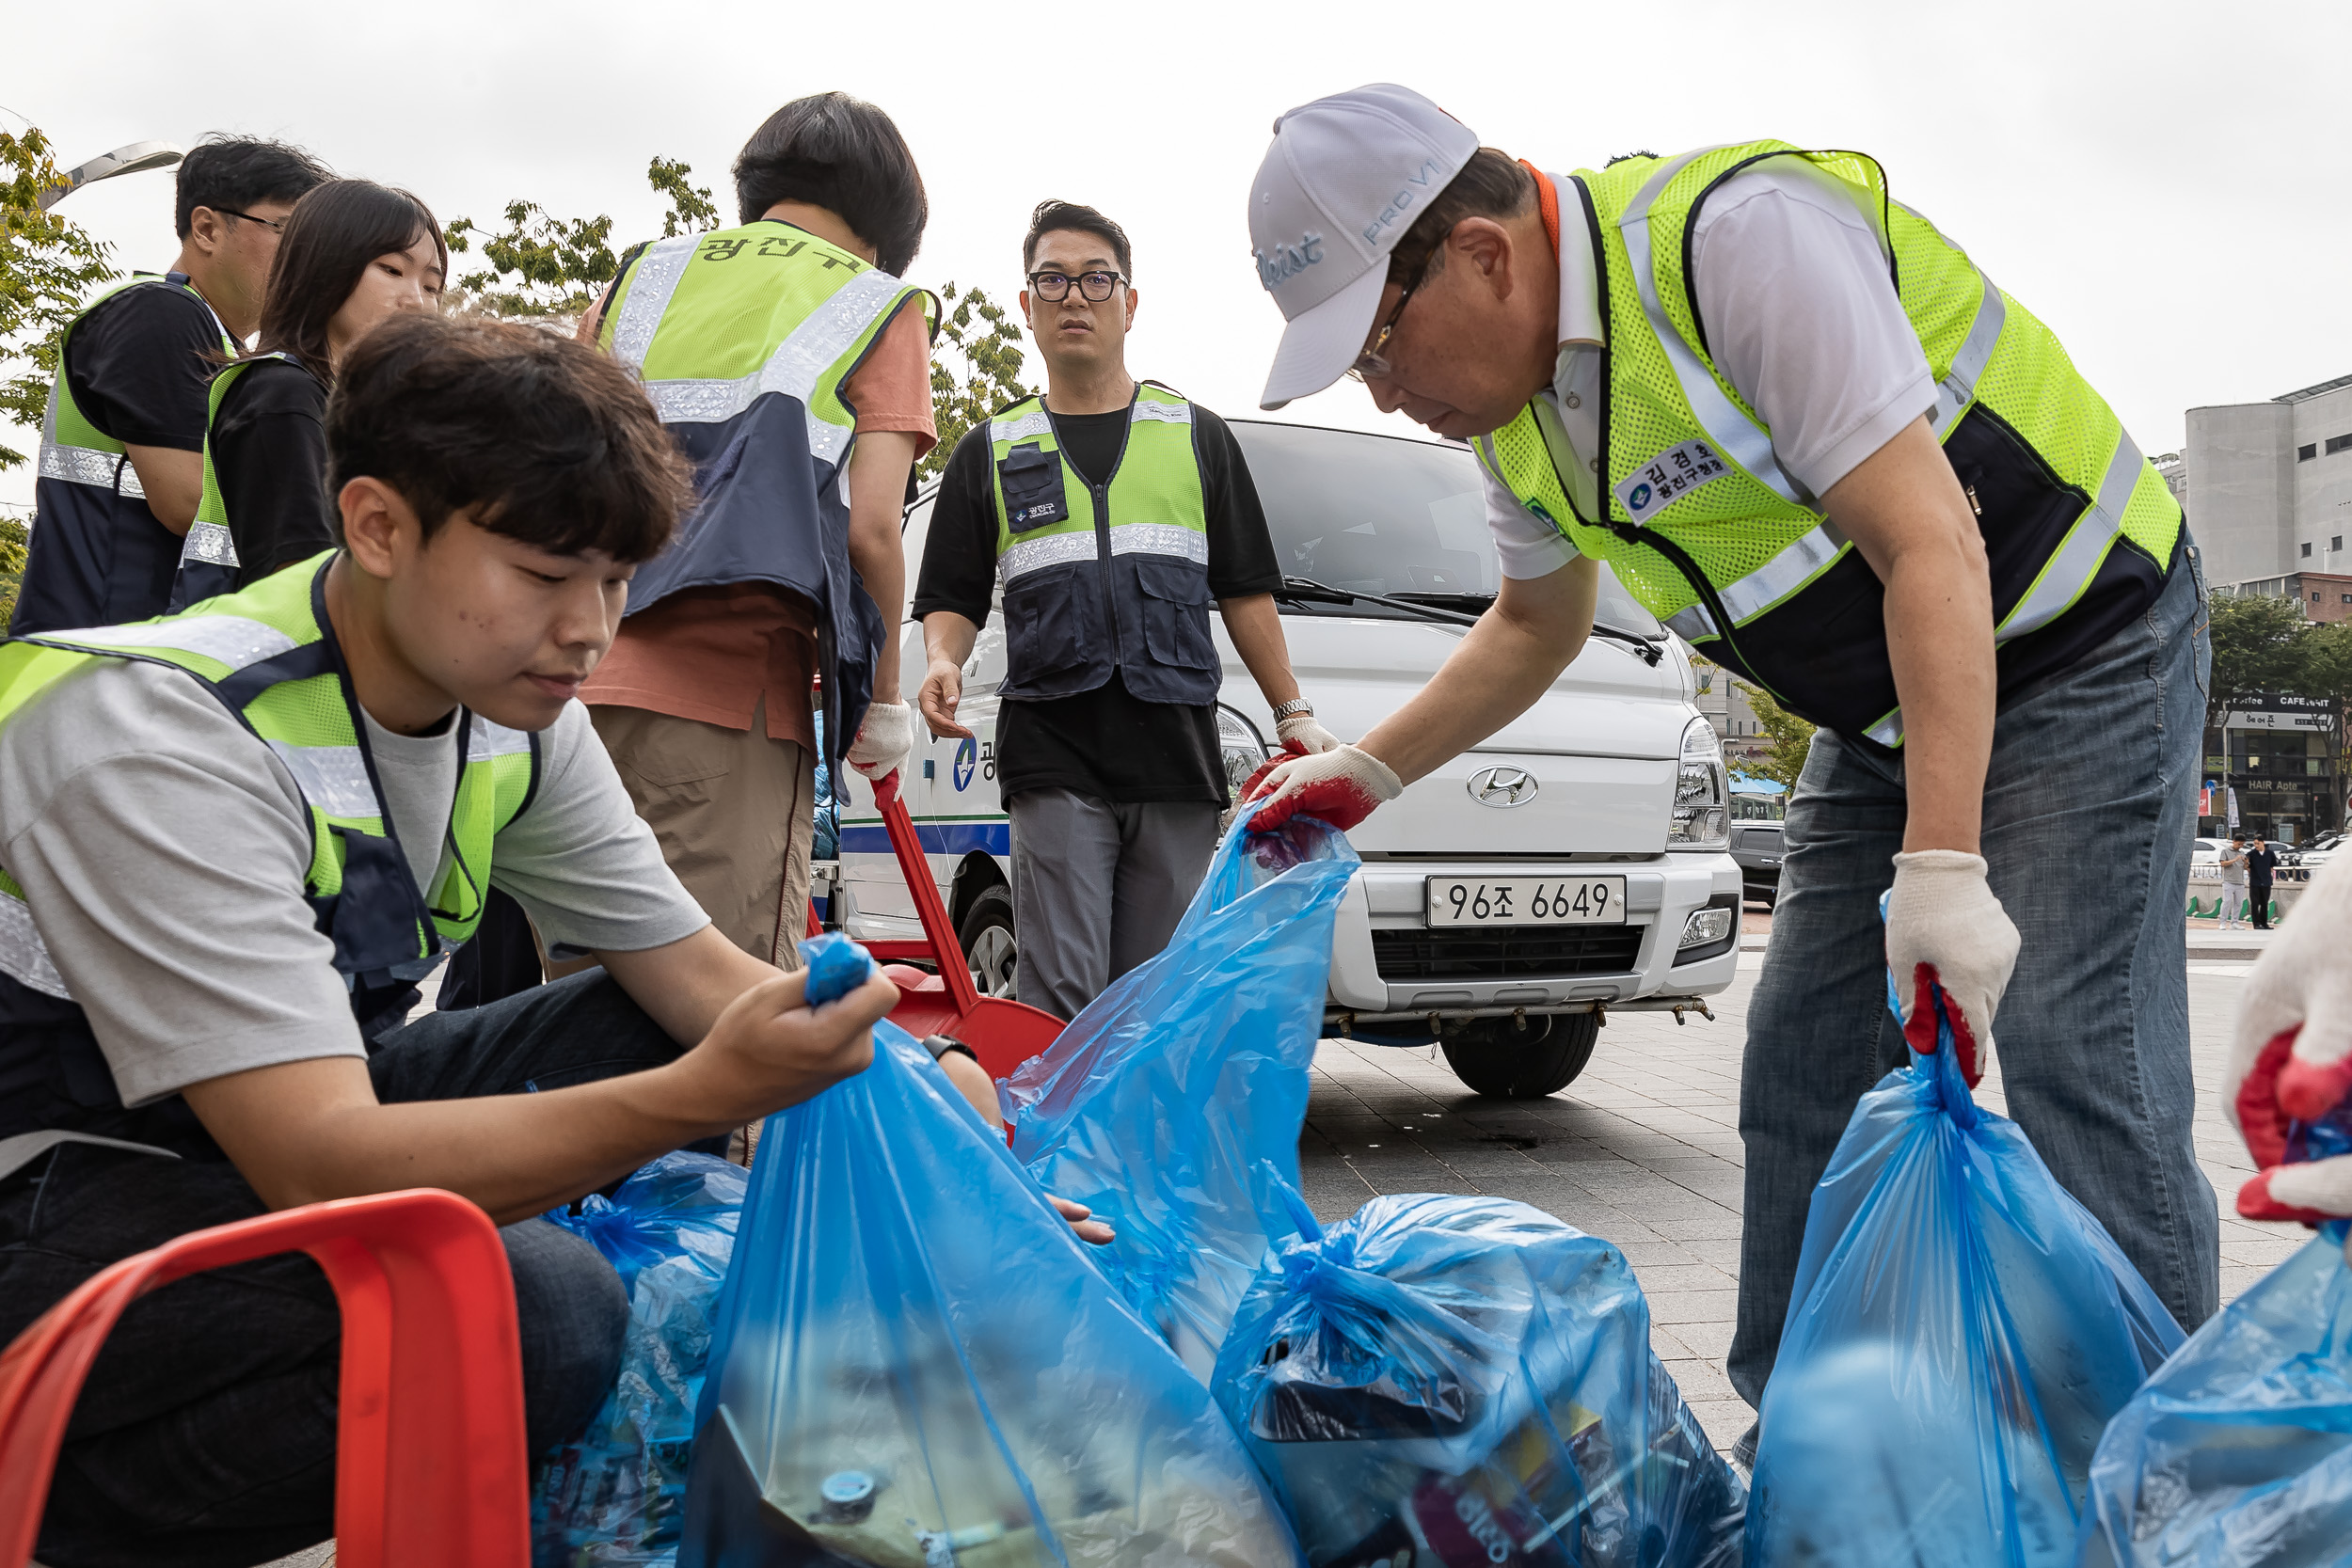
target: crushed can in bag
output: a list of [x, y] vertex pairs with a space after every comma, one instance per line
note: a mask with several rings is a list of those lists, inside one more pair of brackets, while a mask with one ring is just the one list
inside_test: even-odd
[[1220, 1402], [1281, 1495], [1314, 1568], [1738, 1568], [1744, 1494], [1650, 1349], [1648, 1308], [1619, 1250], [1524, 1204], [1487, 1196], [1391, 1195], [1324, 1232], [1299, 1204], [1297, 1231], [1246, 1295], [1212, 1383]]
[[1938, 1049], [1890, 1073], [1862, 1098], [1812, 1199], [1788, 1316], [1763, 1402], [1748, 1516], [1748, 1561], [1836, 1568], [2058, 1568], [2071, 1561], [2092, 1454], [2107, 1423], [2184, 1337], [2168, 1311], [2100, 1224], [2058, 1184], [2017, 1124], [1975, 1105], [1944, 1020]]
[[766, 1122], [700, 1405], [679, 1568], [770, 1568], [846, 1563], [876, 1568], [1290, 1568], [1299, 1560], [1288, 1527], [1239, 1442], [1200, 1385], [1120, 1295], [1035, 1182], [915, 1040], [887, 1022], [877, 1025], [871, 1067]]
[[1117, 1233], [1095, 1259], [1201, 1380], [1208, 1378], [1240, 1297], [1292, 1223], [1278, 1188], [1298, 1186], [1297, 1145], [1309, 1098], [1310, 1068], [1321, 1032], [1337, 906], [1359, 861], [1343, 834], [1314, 817], [1295, 816], [1270, 832], [1251, 832], [1246, 810], [1220, 844], [1207, 875], [1166, 949], [1108, 987], [1045, 1051], [999, 1085], [1015, 1152], [1045, 1189], [1089, 1207]]
[[532, 1544], [535, 1568], [668, 1568], [679, 1540], [691, 1441], [717, 1300], [732, 1252], [749, 1173], [712, 1155], [678, 1150], [645, 1164], [607, 1198], [592, 1193], [573, 1214], [568, 1208], [550, 1212], [546, 1219], [588, 1239], [613, 1265], [629, 1295], [629, 1320], [618, 1380], [581, 1434], [552, 1453], [532, 1497]]

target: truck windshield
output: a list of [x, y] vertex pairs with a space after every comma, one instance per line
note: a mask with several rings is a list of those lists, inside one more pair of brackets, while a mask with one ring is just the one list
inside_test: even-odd
[[[1469, 450], [1441, 443], [1313, 427], [1233, 420], [1230, 425], [1244, 450], [1284, 574], [1355, 594], [1374, 594], [1475, 614], [1492, 601], [1501, 585], [1499, 568], [1485, 521], [1484, 487], [1476, 461]], [[1647, 640], [1663, 636], [1660, 623], [1602, 566], [1596, 619], [1603, 625]], [[1365, 602], [1337, 604], [1284, 599], [1284, 612], [1369, 618], [1408, 619], [1406, 611]]]

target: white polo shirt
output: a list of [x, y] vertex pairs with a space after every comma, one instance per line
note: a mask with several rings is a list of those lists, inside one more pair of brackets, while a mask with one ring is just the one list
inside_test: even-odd
[[[1707, 198], [1691, 237], [1691, 273], [1714, 362], [1769, 430], [1779, 465], [1805, 493], [1818, 498], [1935, 404], [1935, 387], [1922, 348], [1900, 303], [1872, 221], [1858, 205], [1861, 192], [1802, 160], [1783, 157], [1739, 175]], [[1539, 418], [1556, 417], [1581, 467], [1569, 479], [1571, 499], [1584, 516], [1600, 516], [1598, 465], [1604, 337], [1590, 222], [1566, 178], [1550, 176], [1561, 196], [1559, 349], [1553, 384], [1540, 394]], [[1487, 514], [1503, 577], [1521, 579], [1549, 576], [1578, 555], [1575, 546], [1487, 474]]]

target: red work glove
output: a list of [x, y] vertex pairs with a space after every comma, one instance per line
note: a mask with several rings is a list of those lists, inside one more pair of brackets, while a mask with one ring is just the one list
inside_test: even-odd
[[2285, 1164], [2288, 1121], [2316, 1122], [2352, 1096], [2352, 862], [2335, 862], [2319, 871], [2247, 978], [2222, 1101], [2260, 1170], [2238, 1194], [2238, 1212], [2249, 1219], [2306, 1221], [2352, 1216], [2352, 1155]]
[[1310, 754], [1300, 740], [1285, 741], [1286, 754], [1269, 760], [1244, 784], [1243, 801], [1265, 800], [1249, 823], [1254, 832], [1271, 830], [1299, 814], [1314, 816], [1344, 832], [1361, 822], [1376, 806], [1400, 795], [1404, 786], [1393, 771], [1374, 756], [1350, 744]]

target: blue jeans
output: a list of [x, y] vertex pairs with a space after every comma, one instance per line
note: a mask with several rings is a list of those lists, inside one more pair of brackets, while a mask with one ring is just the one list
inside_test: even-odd
[[[78, 1399], [50, 1495], [36, 1555], [54, 1568], [241, 1568], [297, 1551], [332, 1534], [341, 1312], [324, 1275], [305, 1254], [288, 1254], [187, 1277], [134, 1303], [106, 1341]], [[196, 1228], [254, 1217], [267, 1209], [233, 1165], [70, 1144], [0, 1183], [0, 1344], [103, 1266]], [[434, 1013], [384, 1037], [369, 1066], [382, 1102], [444, 1100], [561, 1087], [662, 1065], [679, 1049], [603, 972], [595, 970], [471, 1010]], [[533, 1460], [586, 1423], [615, 1378], [628, 1322], [628, 1298], [612, 1267], [586, 1240], [533, 1218], [502, 1227], [516, 1289], [526, 1420]]]
[[[2192, 1330], [2218, 1307], [2217, 1207], [2196, 1161], [2182, 901], [2189, 866], [2211, 651], [2201, 575], [2184, 559], [2150, 611], [2077, 666], [2007, 702], [1996, 717], [1981, 830], [1991, 888], [2021, 933], [2020, 958], [1992, 1026], [2009, 1110], [2059, 1181], [2098, 1218], [2185, 1328]], [[1902, 760], [1824, 730], [1817, 734], [1787, 817], [1787, 852], [1767, 959], [1749, 1013], [1740, 1110], [1746, 1162], [1738, 1321], [1726, 1370], [1751, 1406], [1760, 1405], [1788, 1312], [1811, 1196], [1863, 1092], [1908, 1059], [1899, 1027], [1887, 1009], [1879, 896], [1889, 885], [1907, 818]]]

